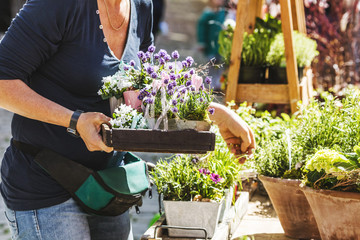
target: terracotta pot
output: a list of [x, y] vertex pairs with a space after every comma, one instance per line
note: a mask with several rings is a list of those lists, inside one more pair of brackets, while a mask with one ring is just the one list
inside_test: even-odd
[[262, 182], [268, 194], [284, 230], [286, 236], [294, 238], [309, 239], [320, 239], [320, 235], [315, 218], [312, 212], [309, 204], [304, 194], [299, 186], [301, 182], [300, 180], [287, 179], [275, 178], [263, 176], [259, 176], [259, 178]]
[[355, 240], [360, 238], [360, 230], [359, 226], [360, 218], [358, 211], [360, 208], [360, 194], [358, 193], [324, 190], [315, 190], [309, 187], [302, 188], [311, 207], [315, 217], [318, 223], [318, 227], [321, 235], [321, 239], [326, 240]]
[[141, 92], [137, 91], [129, 90], [131, 91], [126, 91], [123, 93], [125, 104], [132, 107], [133, 109], [137, 109], [137, 110], [141, 108], [142, 101], [138, 99], [138, 97], [140, 93]]

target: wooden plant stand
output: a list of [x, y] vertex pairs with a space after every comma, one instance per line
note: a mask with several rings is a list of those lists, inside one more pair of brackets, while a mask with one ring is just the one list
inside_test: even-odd
[[303, 0], [280, 0], [281, 11], [282, 29], [284, 36], [286, 61], [286, 65], [288, 84], [238, 84], [238, 80], [241, 60], [241, 53], [243, 45], [243, 37], [244, 31], [251, 32], [254, 28], [256, 17], [261, 17], [261, 9], [265, 0], [238, 0], [236, 21], [237, 23], [234, 32], [234, 36], [228, 77], [228, 81], [226, 93], [226, 101], [229, 102], [233, 100], [240, 102], [244, 101], [251, 102], [285, 104], [290, 104], [292, 113], [297, 110], [297, 103], [300, 99], [306, 105], [312, 96], [312, 75], [311, 70], [305, 70], [304, 76], [299, 84], [298, 75], [298, 71], [293, 44], [293, 29], [300, 31], [298, 32], [306, 33], [305, 17], [304, 10]]

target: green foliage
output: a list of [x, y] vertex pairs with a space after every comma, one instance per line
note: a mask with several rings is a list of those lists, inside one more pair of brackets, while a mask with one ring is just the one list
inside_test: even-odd
[[[305, 35], [294, 30], [293, 35], [293, 45], [295, 53], [297, 63], [298, 67], [310, 66], [313, 60], [319, 53], [317, 50], [317, 42], [309, 38]], [[267, 55], [266, 60], [268, 64], [272, 66], [276, 66], [285, 67], [286, 63], [285, 54], [284, 38], [283, 33], [278, 33], [274, 38], [271, 44], [270, 49]]]
[[[342, 99], [337, 98], [327, 92], [321, 93], [321, 100], [312, 100], [309, 105], [305, 106], [300, 105], [300, 110], [290, 118], [288, 115], [283, 114], [281, 118], [277, 117], [272, 117], [270, 113], [266, 112], [257, 113], [251, 107], [247, 107], [245, 103], [239, 107], [236, 111], [250, 126], [254, 132], [257, 145], [254, 159], [247, 162], [248, 166], [254, 166], [259, 173], [267, 176], [278, 177], [290, 177], [303, 176], [305, 173], [305, 164], [318, 150], [327, 149], [332, 149], [344, 153], [343, 155], [350, 160], [348, 164], [355, 165], [359, 158], [353, 154], [345, 154], [353, 151], [353, 148], [360, 142], [360, 92], [358, 89], [351, 88], [344, 90]], [[290, 168], [289, 146], [291, 150], [291, 166]], [[356, 147], [354, 150], [360, 152], [360, 147]], [[343, 163], [337, 167], [347, 167]]]
[[221, 57], [223, 58], [226, 65], [229, 65], [230, 61], [232, 45], [232, 41], [234, 33], [234, 29], [231, 25], [227, 25], [226, 28], [219, 32], [219, 37], [218, 41], [219, 45], [219, 50], [218, 50]]
[[[257, 18], [256, 20], [254, 32], [252, 34], [244, 33], [243, 45], [242, 54], [242, 64], [245, 66], [263, 66], [266, 62], [266, 57], [269, 51], [271, 43], [274, 37], [277, 33], [281, 32], [281, 21], [274, 18], [267, 14], [265, 19]], [[231, 57], [232, 41], [234, 33], [234, 27], [228, 24], [219, 34], [219, 40], [218, 38], [219, 48], [219, 54], [224, 58], [225, 64], [229, 65], [230, 57]]]
[[265, 18], [266, 19], [256, 18], [255, 28], [253, 34], [244, 33], [243, 47], [241, 56], [242, 60], [241, 62], [243, 66], [264, 66], [266, 63], [266, 59], [272, 42], [277, 33], [281, 33], [281, 21], [274, 18], [267, 14]]

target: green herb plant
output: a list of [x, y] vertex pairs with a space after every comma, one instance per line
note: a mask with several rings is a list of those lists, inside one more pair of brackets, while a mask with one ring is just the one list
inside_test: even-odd
[[241, 179], [240, 173], [243, 168], [237, 161], [235, 157], [229, 150], [225, 142], [220, 135], [218, 130], [215, 126], [212, 131], [217, 132], [215, 151], [211, 152], [206, 155], [175, 155], [168, 159], [160, 159], [154, 171], [152, 172], [151, 177], [157, 187], [159, 194], [163, 194], [164, 200], [187, 201], [191, 201], [207, 200], [220, 201], [224, 195], [224, 190], [232, 186]]
[[[317, 50], [317, 45], [316, 41], [311, 39], [304, 34], [294, 31], [293, 34], [293, 45], [295, 53], [297, 63], [298, 67], [310, 66], [315, 57], [320, 53]], [[286, 65], [285, 53], [284, 38], [283, 33], [279, 33], [275, 35], [274, 39], [271, 44], [270, 49], [266, 57], [266, 60], [269, 65], [274, 66], [285, 67]]]

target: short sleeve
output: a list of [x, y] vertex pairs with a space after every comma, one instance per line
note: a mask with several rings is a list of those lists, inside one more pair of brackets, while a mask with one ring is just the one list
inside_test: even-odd
[[11, 24], [9, 29], [0, 43], [0, 80], [20, 79], [27, 83], [30, 76], [35, 71], [53, 55], [55, 54], [62, 40], [68, 21], [68, 11], [65, 9], [72, 7], [60, 0], [28, 0]]
[[148, 14], [146, 24], [144, 31], [144, 38], [139, 49], [145, 52], [147, 51], [149, 46], [153, 44], [154, 39], [152, 31], [153, 25], [153, 6], [152, 1], [149, 1], [149, 5], [148, 3], [146, 7], [146, 11]]

